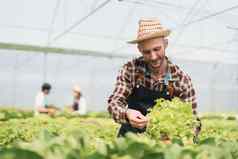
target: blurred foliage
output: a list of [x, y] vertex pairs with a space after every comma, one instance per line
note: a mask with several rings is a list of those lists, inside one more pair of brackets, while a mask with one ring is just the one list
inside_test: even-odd
[[[52, 117], [45, 115], [41, 115], [33, 117], [33, 112], [20, 112], [28, 115], [10, 115], [6, 118], [0, 121], [0, 159], [89, 159], [238, 159], [238, 123], [236, 119], [229, 120], [229, 118], [218, 118], [210, 117], [202, 118], [202, 130], [199, 136], [199, 141], [197, 145], [191, 142], [186, 142], [181, 134], [186, 134], [187, 129], [167, 128], [174, 131], [170, 133], [170, 142], [167, 143], [160, 140], [160, 137], [146, 134], [132, 134], [128, 133], [126, 137], [120, 138], [116, 137], [119, 125], [113, 122], [107, 113], [89, 113], [84, 116], [77, 115], [64, 111]], [[158, 114], [156, 112], [157, 108], [155, 106], [154, 114], [152, 113], [149, 115], [151, 120], [155, 117], [155, 121], [151, 121], [149, 130], [155, 133], [159, 133], [150, 128], [156, 127], [156, 120], [160, 120], [159, 126], [161, 122], [182, 125], [184, 121], [178, 118], [179, 121], [171, 120], [174, 118], [165, 118], [167, 113], [160, 111], [161, 118], [157, 118]], [[14, 114], [19, 112], [11, 108], [0, 112], [8, 112], [8, 114]], [[176, 105], [183, 104], [176, 100]], [[186, 108], [183, 112], [191, 111]], [[226, 116], [234, 117], [233, 115], [227, 114]]]
[[9, 119], [19, 119], [24, 118], [33, 117], [33, 111], [29, 110], [20, 109], [14, 108], [0, 107], [0, 121], [5, 121]]

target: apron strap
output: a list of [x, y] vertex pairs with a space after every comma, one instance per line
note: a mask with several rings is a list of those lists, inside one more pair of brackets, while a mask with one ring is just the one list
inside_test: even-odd
[[[177, 79], [173, 79], [172, 76], [170, 69], [168, 69], [168, 70], [163, 80], [163, 81], [160, 82], [160, 92], [164, 91], [164, 89], [166, 89], [168, 94], [170, 97], [171, 98], [175, 97], [174, 96], [174, 83], [176, 80]], [[139, 87], [143, 83], [145, 79], [143, 78], [149, 77], [151, 75], [151, 71], [149, 70], [148, 65], [140, 61], [139, 61], [135, 63], [136, 67], [136, 68], [141, 67], [143, 68], [144, 73], [140, 72], [140, 70], [138, 69], [135, 70], [136, 75], [135, 78], [135, 87]]]

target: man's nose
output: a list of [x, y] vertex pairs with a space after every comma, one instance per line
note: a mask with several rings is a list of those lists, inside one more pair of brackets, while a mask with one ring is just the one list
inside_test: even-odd
[[151, 60], [156, 60], [157, 58], [157, 53], [155, 51], [151, 51]]

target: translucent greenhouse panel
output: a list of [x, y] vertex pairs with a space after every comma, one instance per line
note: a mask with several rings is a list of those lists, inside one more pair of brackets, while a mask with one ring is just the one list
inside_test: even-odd
[[[101, 111], [106, 111], [106, 105], [108, 96], [112, 93], [116, 79], [116, 76], [120, 68], [128, 59], [104, 58], [85, 56], [81, 56], [62, 54], [48, 54], [45, 62], [43, 53], [26, 52], [20, 51], [0, 50], [1, 55], [0, 66], [0, 95], [0, 105], [5, 106], [22, 106], [32, 108], [34, 103], [35, 96], [44, 80], [44, 75], [46, 75], [46, 81], [52, 84], [53, 88], [49, 99], [51, 103], [60, 107], [71, 104], [72, 100], [72, 88], [75, 83], [79, 83], [89, 106], [88, 110]], [[200, 62], [175, 59], [171, 60], [180, 66], [185, 72], [189, 74], [196, 89], [198, 100], [198, 110], [201, 112], [206, 112], [215, 111], [219, 112], [224, 111], [237, 111], [238, 97], [238, 65], [233, 64]]]

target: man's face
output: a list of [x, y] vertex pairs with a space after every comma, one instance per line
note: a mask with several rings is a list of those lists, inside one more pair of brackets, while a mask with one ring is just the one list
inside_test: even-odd
[[46, 89], [43, 91], [45, 95], [48, 95], [50, 92], [51, 91]]
[[158, 69], [161, 65], [165, 56], [165, 49], [167, 45], [167, 40], [163, 38], [154, 38], [156, 39], [152, 39], [144, 41], [138, 44], [138, 48], [139, 50], [142, 54], [146, 62], [149, 64], [152, 69]]

